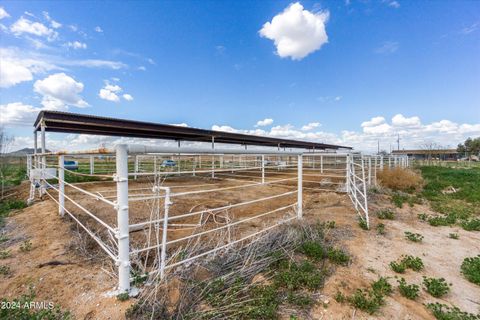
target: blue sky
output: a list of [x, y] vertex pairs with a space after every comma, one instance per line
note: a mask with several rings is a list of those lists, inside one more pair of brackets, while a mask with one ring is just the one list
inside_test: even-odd
[[[352, 145], [358, 149], [374, 150], [379, 139], [384, 150], [401, 134], [403, 148], [414, 148], [430, 142], [453, 146], [467, 137], [480, 136], [480, 2], [476, 1], [350, 1], [186, 1], [77, 2], [73, 1], [2, 1], [0, 15], [1, 78], [0, 123], [17, 139], [16, 146], [31, 143], [31, 123], [40, 109], [50, 109], [258, 134]], [[58, 135], [50, 135], [53, 148], [96, 146], [100, 140], [69, 135], [66, 139]]]

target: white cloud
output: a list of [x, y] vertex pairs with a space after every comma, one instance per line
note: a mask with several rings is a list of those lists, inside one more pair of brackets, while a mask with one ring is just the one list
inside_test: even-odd
[[86, 49], [88, 44], [77, 41], [73, 41], [75, 42], [67, 42], [65, 45], [68, 47], [75, 49]]
[[79, 94], [83, 91], [84, 87], [83, 83], [75, 81], [73, 78], [63, 73], [58, 73], [51, 75], [42, 80], [37, 80], [34, 84], [34, 91], [42, 95], [43, 96], [42, 103], [46, 108], [57, 109], [71, 105], [78, 107], [87, 107], [88, 103], [84, 100], [83, 100]]
[[49, 71], [54, 69], [58, 69], [58, 67], [48, 62], [34, 58], [36, 57], [21, 58], [22, 52], [20, 51], [8, 48], [0, 48], [0, 55], [1, 59], [0, 64], [0, 87], [5, 88], [10, 87], [25, 81], [31, 81], [35, 74]]
[[128, 101], [132, 101], [134, 99], [132, 95], [128, 94], [123, 94], [123, 98]]
[[305, 125], [300, 129], [303, 131], [309, 131], [318, 127], [321, 125], [319, 122], [312, 122]]
[[385, 123], [385, 118], [380, 116], [379, 116], [371, 118], [369, 121], [366, 121], [361, 124], [362, 127], [372, 127], [380, 125], [384, 123]]
[[257, 127], [262, 126], [267, 126], [272, 124], [273, 123], [273, 119], [269, 118], [266, 118], [266, 119], [258, 121], [257, 122], [255, 126]]
[[0, 62], [0, 87], [5, 88], [13, 86], [17, 84], [25, 81], [29, 81], [33, 79], [32, 73], [29, 68], [21, 64], [17, 64], [13, 61], [4, 60]]
[[342, 98], [342, 96], [337, 96], [333, 99], [336, 101], [340, 101]]
[[417, 127], [421, 125], [420, 119], [418, 116], [414, 116], [409, 118], [404, 117], [402, 114], [396, 114], [392, 119], [392, 125], [398, 127]]
[[[105, 81], [105, 86], [101, 89], [100, 90], [98, 96], [102, 99], [114, 102], [118, 102], [120, 101], [120, 95], [123, 90], [119, 85], [115, 84], [111, 84], [107, 81]], [[125, 94], [121, 95], [121, 97], [127, 101], [132, 101], [134, 97], [129, 94], [125, 93]]]
[[41, 108], [36, 108], [30, 105], [26, 105], [20, 102], [15, 102], [2, 105], [0, 105], [0, 115], [1, 113], [0, 121], [0, 125], [9, 126], [31, 126]]
[[171, 125], [181, 127], [189, 127], [189, 125], [185, 123], [179, 123], [177, 124], [169, 124]]
[[375, 53], [380, 54], [391, 54], [397, 51], [399, 47], [399, 43], [398, 42], [390, 41], [386, 41], [379, 47], [374, 50]]
[[477, 30], [478, 29], [480, 24], [477, 22], [467, 27], [463, 28], [460, 32], [462, 34], [466, 35], [471, 33]]
[[138, 70], [142, 71], [146, 71], [146, 67], [145, 66], [141, 66], [137, 68]]
[[18, 36], [24, 34], [29, 34], [41, 37], [45, 37], [49, 41], [53, 41], [58, 37], [58, 33], [52, 29], [48, 28], [43, 24], [39, 22], [33, 22], [21, 16], [10, 28], [11, 32]]
[[104, 30], [100, 27], [98, 26], [97, 25], [94, 29], [95, 32], [102, 33], [103, 31]]
[[50, 22], [50, 26], [55, 29], [62, 27], [62, 24], [52, 19], [47, 11], [44, 11], [42, 12], [45, 19]]
[[2, 20], [2, 19], [10, 17], [10, 16], [6, 10], [2, 7], [0, 7], [0, 20]]
[[383, 2], [385, 3], [390, 7], [397, 9], [400, 7], [400, 3], [398, 1], [392, 0], [394, 1], [390, 0], [384, 0]]
[[118, 102], [120, 99], [118, 95], [115, 92], [107, 90], [108, 89], [102, 88], [99, 92], [99, 97], [102, 99], [114, 102]]
[[107, 68], [116, 70], [127, 67], [124, 63], [116, 61], [104, 60], [94, 60], [90, 59], [82, 60], [68, 60], [63, 57], [42, 54], [37, 52], [31, 52], [12, 47], [14, 48], [0, 48], [0, 87], [5, 88], [13, 86], [25, 81], [31, 81], [35, 75], [47, 72], [53, 70], [65, 71], [65, 67], [76, 66], [90, 68]]
[[319, 49], [328, 42], [328, 37], [326, 32], [325, 25], [329, 17], [329, 11], [312, 12], [305, 10], [301, 4], [298, 2], [289, 5], [285, 10], [274, 17], [271, 22], [266, 22], [259, 32], [261, 36], [273, 40], [277, 50], [277, 54], [282, 58], [289, 57], [294, 60], [300, 60], [315, 51]]
[[61, 27], [62, 25], [62, 24], [57, 22], [53, 20], [50, 22], [51, 27], [55, 29], [57, 29]]
[[83, 67], [100, 68], [108, 68], [116, 70], [120, 69], [125, 68], [128, 66], [122, 62], [106, 60], [94, 59], [86, 59], [84, 60], [59, 60], [58, 63], [67, 66], [79, 66]]

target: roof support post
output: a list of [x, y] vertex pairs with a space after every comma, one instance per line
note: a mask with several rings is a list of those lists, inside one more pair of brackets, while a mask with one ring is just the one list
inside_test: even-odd
[[116, 236], [118, 240], [118, 252], [117, 263], [119, 275], [118, 291], [119, 293], [130, 292], [130, 279], [129, 240], [129, 213], [128, 190], [128, 154], [126, 145], [117, 145], [116, 150], [116, 174], [115, 178], [117, 187], [117, 199], [116, 203], [117, 215], [117, 232]]

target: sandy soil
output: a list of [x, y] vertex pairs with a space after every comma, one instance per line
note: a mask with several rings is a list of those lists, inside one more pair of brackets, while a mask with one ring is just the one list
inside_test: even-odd
[[[433, 319], [422, 303], [436, 301], [455, 304], [463, 310], [476, 313], [480, 311], [480, 288], [464, 279], [459, 272], [461, 263], [465, 257], [480, 253], [480, 233], [468, 232], [460, 228], [432, 227], [417, 220], [417, 213], [428, 212], [427, 207], [417, 205], [398, 210], [396, 221], [382, 220], [386, 225], [386, 236], [377, 235], [374, 228], [378, 222], [374, 216], [371, 220], [372, 231], [361, 230], [357, 224], [356, 215], [347, 196], [333, 193], [308, 192], [305, 197], [305, 218], [309, 220], [335, 220], [337, 226], [331, 235], [353, 256], [353, 263], [347, 267], [339, 267], [326, 283], [321, 300], [328, 302], [326, 307], [320, 302], [312, 310], [311, 319]], [[31, 285], [37, 293], [37, 301], [52, 301], [71, 311], [77, 319], [123, 319], [125, 311], [134, 300], [123, 302], [107, 297], [106, 293], [115, 287], [116, 281], [101, 269], [111, 270], [111, 264], [88, 260], [69, 249], [74, 237], [70, 222], [60, 219], [56, 204], [50, 200], [44, 200], [16, 213], [7, 221], [6, 231], [9, 241], [1, 245], [0, 249], [9, 249], [13, 256], [0, 262], [11, 267], [12, 274], [0, 281], [0, 297], [12, 298], [26, 292]], [[409, 270], [403, 275], [409, 283], [414, 282], [420, 285], [422, 275], [433, 277], [443, 277], [453, 284], [451, 291], [444, 299], [435, 299], [422, 290], [420, 298], [416, 301], [411, 301], [400, 296], [397, 291], [386, 299], [387, 303], [376, 315], [370, 316], [347, 305], [337, 303], [333, 298], [337, 290], [349, 295], [357, 288], [366, 287], [380, 276], [396, 276], [387, 265], [403, 254], [410, 254], [421, 257], [426, 269], [418, 273]], [[370, 211], [392, 206], [386, 197], [378, 196], [371, 202]], [[421, 244], [409, 242], [404, 238], [404, 231], [419, 232], [425, 237]], [[19, 246], [26, 239], [30, 239], [34, 248], [28, 252], [21, 252]], [[235, 198], [243, 200], [258, 193], [247, 195], [231, 194]], [[459, 241], [448, 238], [450, 232], [457, 232], [460, 236]], [[68, 264], [39, 266], [50, 261], [60, 261]], [[396, 288], [396, 280], [389, 280]], [[92, 189], [104, 187], [100, 184]]]
[[[458, 227], [432, 227], [416, 218], [418, 213], [430, 213], [430, 208], [418, 204], [411, 208], [406, 204], [403, 209], [397, 209], [396, 220], [379, 220], [371, 213], [371, 231], [363, 231], [350, 214], [346, 214], [346, 208], [341, 206], [329, 207], [328, 203], [336, 204], [341, 196], [329, 194], [320, 197], [326, 208], [314, 208], [306, 214], [309, 218], [319, 216], [323, 219], [336, 221], [338, 227], [335, 236], [339, 241], [353, 256], [353, 262], [350, 266], [338, 268], [335, 273], [327, 282], [323, 291], [324, 297], [329, 303], [327, 309], [320, 305], [312, 311], [312, 319], [435, 319], [422, 304], [424, 303], [437, 302], [456, 305], [462, 310], [476, 314], [480, 312], [480, 287], [467, 281], [460, 273], [460, 266], [465, 257], [473, 256], [480, 253], [480, 233], [466, 231]], [[337, 303], [333, 296], [339, 291], [347, 295], [352, 293], [358, 288], [365, 288], [379, 277], [391, 277], [390, 283], [397, 288], [396, 274], [389, 267], [390, 262], [398, 259], [403, 254], [417, 256], [423, 260], [425, 267], [420, 273], [408, 270], [402, 275], [408, 283], [415, 283], [421, 286], [422, 276], [444, 278], [452, 285], [450, 294], [440, 299], [431, 297], [425, 290], [421, 289], [420, 297], [415, 301], [404, 298], [395, 289], [393, 296], [386, 298], [386, 304], [374, 317], [344, 304]], [[370, 213], [379, 208], [393, 207], [387, 197], [379, 196], [370, 203]], [[404, 236], [405, 230], [421, 234], [425, 237], [421, 243], [416, 243], [406, 240]], [[377, 235], [374, 228], [379, 223], [385, 223], [386, 236]], [[453, 232], [459, 233], [460, 240], [449, 239], [448, 235]]]

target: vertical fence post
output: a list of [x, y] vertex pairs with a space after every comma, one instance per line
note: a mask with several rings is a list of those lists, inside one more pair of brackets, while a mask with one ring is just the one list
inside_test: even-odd
[[374, 165], [374, 184], [377, 185], [377, 163], [378, 159], [377, 158], [379, 157], [375, 156]]
[[89, 159], [90, 161], [89, 160], [90, 167], [89, 165], [90, 175], [93, 175], [94, 171], [94, 156], [92, 155], [90, 155]]
[[380, 170], [383, 170], [384, 163], [383, 162], [383, 156], [380, 156]]
[[135, 155], [134, 158], [134, 171], [135, 173], [134, 178], [136, 181], [137, 177], [136, 173], [138, 173], [139, 168], [139, 164], [138, 155]]
[[297, 217], [298, 219], [302, 219], [303, 215], [303, 192], [302, 188], [303, 182], [302, 184], [303, 172], [303, 155], [301, 154], [299, 155], [298, 156], [297, 165], [298, 169], [297, 176], [298, 174], [297, 201]]
[[350, 192], [350, 155], [347, 154], [346, 157], [346, 191], [348, 195]]
[[197, 163], [197, 158], [194, 154], [193, 161], [192, 176], [195, 176], [195, 172]]
[[65, 196], [64, 191], [65, 193], [64, 174], [64, 155], [60, 155], [58, 158], [58, 185], [59, 193], [58, 191], [59, 203], [59, 213], [61, 217], [63, 217], [65, 212], [64, 208], [65, 206]]
[[323, 173], [323, 155], [321, 155], [320, 158], [320, 170], [321, 168], [320, 172]]
[[211, 178], [214, 179], [215, 177], [215, 159], [214, 154], [212, 154], [211, 167]]
[[165, 188], [164, 214], [163, 219], [162, 241], [161, 259], [160, 264], [160, 279], [163, 279], [164, 277], [166, 262], [167, 240], [168, 225], [169, 213], [169, 207], [171, 203], [170, 198], [170, 188]]
[[371, 173], [372, 169], [371, 162], [371, 156], [368, 156], [368, 185], [371, 186], [371, 178], [372, 174]]
[[[41, 125], [41, 144], [42, 154], [43, 154], [41, 158], [42, 178], [44, 178], [44, 174], [46, 167], [46, 155], [45, 157], [46, 149], [45, 125], [43, 122]], [[41, 189], [40, 195], [42, 196], [45, 194], [46, 190], [46, 184], [44, 180], [41, 184]]]
[[129, 248], [129, 225], [128, 180], [128, 154], [126, 145], [117, 145], [116, 150], [116, 171], [117, 199], [116, 203], [117, 215], [117, 228], [118, 250], [118, 257], [117, 262], [119, 274], [119, 279], [118, 292], [129, 292], [130, 288], [130, 281], [129, 277], [130, 273]]
[[38, 168], [38, 162], [36, 154], [38, 153], [38, 146], [37, 131], [34, 131], [34, 152], [33, 165], [37, 170]]
[[363, 156], [361, 159], [362, 167], [362, 174], [363, 186], [363, 190], [365, 213], [365, 218], [367, 226], [368, 229], [369, 227], [369, 223], [368, 206], [367, 193], [365, 177], [364, 162]]
[[261, 171], [262, 177], [262, 184], [266, 183], [265, 182], [265, 157], [263, 154], [261, 157], [261, 167], [262, 173]]

